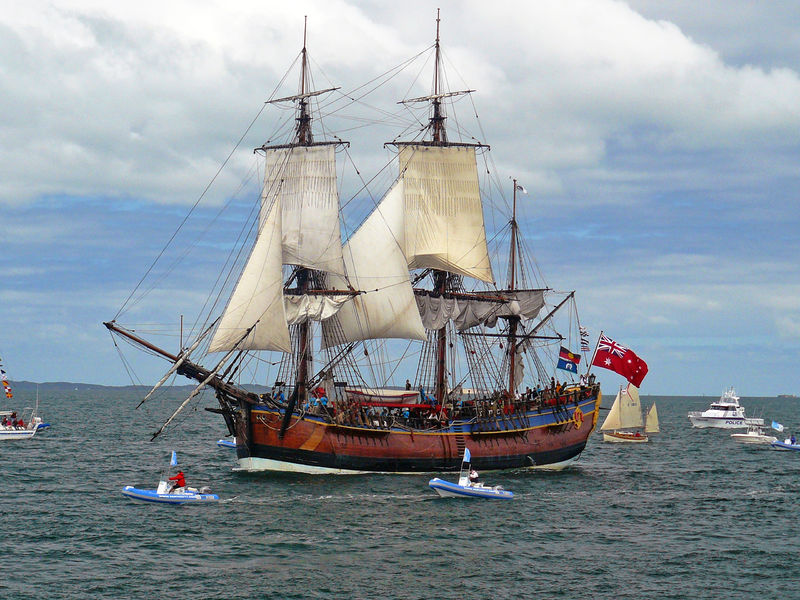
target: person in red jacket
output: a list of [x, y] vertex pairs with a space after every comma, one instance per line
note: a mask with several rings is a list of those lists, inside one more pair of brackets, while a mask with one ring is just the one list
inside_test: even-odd
[[177, 488], [182, 488], [186, 486], [186, 482], [185, 477], [182, 471], [179, 471], [175, 476], [169, 477], [169, 480], [173, 482], [171, 486], [169, 491], [171, 492]]

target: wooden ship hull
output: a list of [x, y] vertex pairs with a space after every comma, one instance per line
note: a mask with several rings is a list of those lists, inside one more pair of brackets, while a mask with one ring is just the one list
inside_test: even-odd
[[481, 470], [536, 468], [563, 469], [579, 457], [595, 427], [601, 398], [599, 390], [587, 389], [563, 396], [558, 404], [529, 408], [501, 417], [464, 421], [454, 420], [445, 427], [428, 430], [411, 430], [405, 428], [339, 424], [318, 416], [291, 414], [282, 438], [280, 434], [285, 415], [283, 410], [263, 405], [252, 406], [236, 424], [237, 453], [239, 468], [246, 471], [282, 471], [312, 473], [363, 473], [374, 472], [399, 473], [459, 471], [465, 446], [471, 450], [473, 466]]

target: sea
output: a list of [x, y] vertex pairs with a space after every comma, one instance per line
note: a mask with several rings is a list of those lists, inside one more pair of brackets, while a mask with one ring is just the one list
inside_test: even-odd
[[[215, 404], [212, 396], [193, 401], [162, 436], [151, 442], [150, 437], [185, 397], [186, 390], [171, 390], [136, 410], [142, 391], [120, 388], [40, 392], [39, 411], [52, 426], [29, 440], [0, 442], [1, 599], [88, 598], [308, 599], [337, 598], [425, 599], [436, 598], [800, 598], [798, 511], [800, 495], [800, 454], [734, 443], [728, 430], [692, 429], [686, 412], [706, 409], [712, 397], [642, 397], [645, 407], [656, 400], [662, 431], [648, 445], [603, 444], [601, 433], [593, 433], [578, 463], [562, 472], [523, 471], [482, 473], [483, 481], [514, 491], [513, 501], [440, 499], [426, 485], [434, 474], [402, 475], [315, 476], [235, 473], [234, 451], [215, 445], [226, 433], [221, 417], [202, 410]], [[125, 484], [154, 488], [175, 450], [189, 485], [207, 485], [222, 498], [217, 504], [172, 506], [137, 502], [120, 494]], [[800, 428], [800, 399], [742, 398], [748, 414], [784, 423], [787, 435]], [[6, 407], [32, 406], [35, 395], [21, 392]]]

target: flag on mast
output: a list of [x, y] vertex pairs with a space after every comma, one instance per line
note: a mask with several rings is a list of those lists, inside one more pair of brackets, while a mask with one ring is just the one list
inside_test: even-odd
[[575, 373], [577, 373], [577, 365], [580, 363], [581, 355], [570, 351], [561, 345], [560, 350], [557, 368]]
[[581, 343], [581, 352], [590, 352], [589, 338], [589, 334], [588, 329], [583, 326], [579, 326], [580, 337]]
[[623, 376], [632, 384], [638, 388], [648, 371], [647, 364], [630, 349], [601, 334], [598, 345], [592, 365], [597, 366], [611, 370]]

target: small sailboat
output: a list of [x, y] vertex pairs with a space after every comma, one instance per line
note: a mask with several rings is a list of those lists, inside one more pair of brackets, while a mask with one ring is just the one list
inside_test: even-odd
[[468, 497], [485, 498], [510, 499], [514, 496], [513, 492], [503, 489], [502, 486], [486, 486], [481, 482], [470, 480], [470, 465], [471, 457], [469, 449], [465, 447], [458, 483], [454, 483], [437, 478], [434, 478], [429, 481], [429, 486], [441, 497], [456, 497], [461, 498]]
[[648, 434], [658, 433], [660, 431], [656, 405], [654, 402], [643, 420], [642, 408], [637, 387], [630, 384], [625, 388], [621, 387], [607, 416], [600, 429], [603, 433], [603, 439], [607, 442], [644, 443], [649, 441]]
[[[176, 477], [168, 478], [166, 472], [162, 477], [156, 489], [145, 489], [132, 486], [125, 486], [122, 491], [123, 495], [133, 499], [152, 502], [171, 504], [178, 504], [206, 502], [219, 500], [219, 496], [211, 493], [208, 487], [198, 489], [184, 485], [180, 486], [181, 480], [176, 481], [178, 485], [174, 485], [170, 482]], [[173, 451], [169, 467], [177, 467], [177, 453]]]

